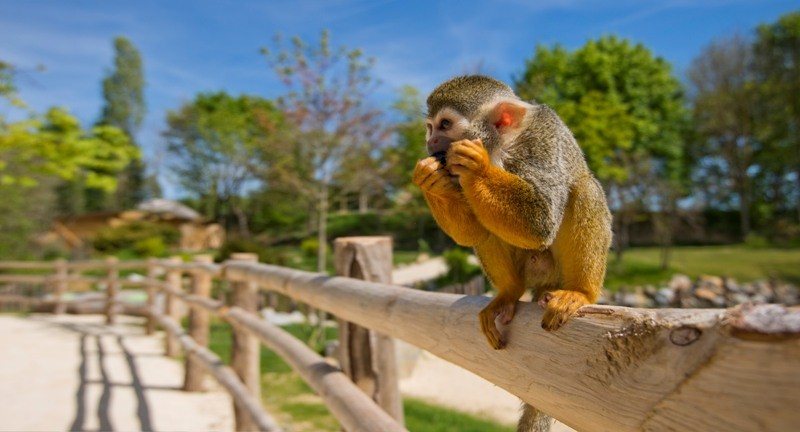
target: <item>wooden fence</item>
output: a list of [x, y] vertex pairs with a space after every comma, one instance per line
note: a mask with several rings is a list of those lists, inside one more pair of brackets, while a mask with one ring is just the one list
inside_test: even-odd
[[[84, 269], [103, 269], [104, 275], [87, 278], [107, 285], [106, 319], [112, 324], [120, 305], [127, 314], [136, 309], [114, 302], [121, 285], [140, 285], [148, 289], [148, 332], [157, 324], [167, 331], [167, 352], [175, 356], [179, 345], [187, 352], [185, 390], [197, 390], [202, 371], [210, 372], [233, 396], [238, 430], [278, 430], [277, 424], [261, 409], [258, 375], [258, 341], [279, 353], [320, 395], [345, 430], [382, 431], [403, 430], [391, 337], [403, 339], [483, 377], [580, 431], [686, 430], [771, 431], [794, 430], [800, 418], [800, 311], [777, 305], [746, 305], [731, 309], [635, 309], [605, 306], [586, 306], [560, 330], [548, 333], [540, 328], [541, 310], [536, 304], [520, 303], [514, 320], [507, 328], [508, 348], [496, 352], [487, 345], [477, 326], [477, 313], [491, 300], [486, 297], [424, 292], [387, 284], [387, 269], [391, 270], [391, 243], [386, 238], [351, 238], [336, 240], [337, 273], [362, 278], [334, 277], [257, 263], [253, 256], [238, 254], [218, 266], [203, 256], [188, 264], [173, 260], [37, 263], [0, 261], [0, 269], [50, 269], [54, 274], [46, 276], [0, 274], [0, 282], [44, 283], [52, 287], [56, 312], [66, 309], [59, 299], [72, 283], [88, 279], [69, 272]], [[333, 314], [342, 321], [340, 370], [288, 334], [256, 316], [257, 289], [280, 293]], [[234, 327], [234, 345], [230, 368], [207, 349], [209, 313], [225, 319]], [[230, 304], [208, 298], [213, 278], [230, 282], [234, 292]], [[187, 331], [176, 321], [176, 301], [184, 301], [191, 309]], [[118, 277], [119, 269], [146, 268], [147, 276], [134, 282]], [[165, 294], [164, 310], [154, 305], [157, 290]], [[189, 291], [182, 289], [183, 274], [191, 276]]]

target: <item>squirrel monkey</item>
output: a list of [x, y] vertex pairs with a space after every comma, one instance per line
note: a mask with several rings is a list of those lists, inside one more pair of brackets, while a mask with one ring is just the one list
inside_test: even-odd
[[[427, 97], [426, 139], [429, 157], [418, 162], [412, 180], [421, 189], [438, 225], [459, 244], [473, 247], [487, 276], [499, 294], [479, 313], [480, 329], [494, 349], [502, 349], [506, 342], [496, 325], [497, 318], [506, 325], [513, 319], [517, 302], [527, 288], [531, 288], [537, 301], [545, 308], [541, 327], [547, 330], [557, 330], [581, 306], [595, 302], [602, 288], [611, 238], [611, 217], [603, 190], [588, 168], [582, 152], [570, 131], [557, 115], [546, 106], [523, 102], [505, 83], [483, 76], [464, 76], [445, 81]], [[550, 431], [550, 417], [525, 403], [517, 431]]]
[[494, 349], [502, 349], [506, 343], [495, 323], [496, 318], [507, 325], [514, 316], [516, 304], [527, 288], [531, 288], [535, 298], [545, 309], [541, 326], [548, 331], [558, 329], [581, 306], [595, 302], [602, 288], [611, 238], [611, 217], [602, 188], [589, 170], [581, 150], [569, 129], [549, 107], [523, 102], [508, 85], [488, 77], [474, 75], [454, 78], [440, 85], [427, 98], [427, 150], [431, 156], [419, 161], [412, 180], [421, 190], [438, 224], [459, 245], [473, 247], [488, 278], [498, 293], [479, 315], [480, 329]]

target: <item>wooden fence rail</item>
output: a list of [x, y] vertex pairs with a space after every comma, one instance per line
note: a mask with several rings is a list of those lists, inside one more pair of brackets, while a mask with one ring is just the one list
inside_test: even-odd
[[[540, 328], [542, 312], [536, 304], [520, 303], [514, 320], [505, 330], [509, 342], [506, 350], [491, 350], [478, 330], [477, 313], [491, 300], [487, 297], [432, 293], [379, 283], [327, 276], [238, 259], [218, 265], [203, 262], [183, 263], [151, 260], [142, 264], [148, 276], [137, 281], [152, 293], [161, 291], [175, 302], [184, 301], [191, 309], [223, 317], [239, 332], [244, 332], [279, 353], [320, 395], [346, 430], [403, 430], [402, 424], [378, 407], [373, 396], [363, 392], [340, 371], [287, 334], [253, 314], [251, 301], [230, 305], [208, 298], [207, 290], [193, 286], [190, 293], [182, 289], [181, 274], [205, 274], [191, 279], [194, 285], [208, 284], [208, 278], [219, 276], [251, 294], [254, 288], [280, 293], [385, 336], [402, 339], [476, 373], [578, 430], [595, 431], [680, 430], [775, 431], [794, 430], [800, 419], [800, 311], [776, 305], [748, 305], [726, 310], [642, 309], [602, 306], [583, 307], [561, 330], [548, 333]], [[185, 332], [175, 324], [174, 309], [162, 312], [149, 303], [150, 315], [189, 353], [199, 363], [216, 377], [222, 365], [206, 355], [200, 324]], [[250, 419], [236, 419], [239, 428], [253, 420], [257, 428], [269, 430], [270, 424], [234, 393], [242, 389], [258, 402], [241, 371], [234, 368], [239, 378], [231, 391], [237, 405]], [[55, 269], [63, 266], [19, 266], [0, 262], [0, 269]], [[38, 281], [47, 285], [76, 279], [42, 276]], [[14, 275], [0, 275], [0, 280], [14, 280]], [[111, 264], [98, 262], [95, 269]], [[157, 276], [166, 272], [164, 281]], [[93, 268], [83, 263], [81, 269]]]

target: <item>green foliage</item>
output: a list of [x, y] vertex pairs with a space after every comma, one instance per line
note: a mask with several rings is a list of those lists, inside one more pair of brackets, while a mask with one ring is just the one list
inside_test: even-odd
[[98, 231], [93, 241], [93, 248], [100, 252], [115, 252], [128, 249], [135, 250], [141, 256], [145, 256], [143, 252], [162, 252], [158, 255], [164, 254], [164, 250], [159, 251], [158, 247], [176, 244], [180, 238], [180, 233], [177, 228], [167, 224], [145, 221], [136, 221], [113, 227], [108, 227]]
[[258, 255], [259, 262], [284, 266], [289, 265], [290, 261], [289, 255], [283, 250], [276, 248], [268, 248], [261, 243], [252, 239], [233, 236], [227, 238], [218, 252], [217, 257], [218, 261], [223, 261], [228, 259], [234, 253], [254, 253]]
[[383, 178], [388, 182], [394, 195], [394, 202], [401, 207], [411, 207], [421, 209], [427, 209], [419, 189], [411, 183], [411, 175], [418, 161], [427, 156], [426, 147], [423, 102], [417, 89], [410, 86], [405, 86], [401, 90], [399, 99], [394, 103], [393, 108], [401, 118], [395, 129], [397, 141], [395, 145], [387, 148], [383, 151], [382, 159], [387, 168]]
[[750, 248], [757, 249], [763, 249], [769, 247], [769, 242], [767, 238], [763, 236], [753, 233], [751, 233], [746, 236], [744, 241], [744, 245]]
[[448, 432], [452, 431], [467, 432], [511, 432], [514, 428], [507, 426], [503, 426], [491, 421], [481, 419], [476, 416], [462, 413], [452, 410], [446, 409], [412, 398], [406, 398], [403, 403], [407, 430], [425, 432]]
[[[310, 258], [316, 257], [319, 249], [319, 242], [317, 238], [309, 238], [302, 241], [300, 245], [300, 249], [302, 253], [305, 257]], [[326, 255], [328, 252], [328, 248], [326, 244], [325, 248], [326, 250]]]
[[[113, 191], [117, 185], [116, 174], [120, 171], [132, 160], [139, 157], [139, 153], [120, 129], [109, 126], [98, 126], [87, 132], [82, 129], [77, 119], [61, 108], [50, 108], [42, 118], [34, 118], [16, 123], [0, 124], [0, 153], [4, 158], [0, 166], [0, 183], [28, 187], [37, 184], [36, 175], [62, 178], [66, 181], [81, 177], [87, 186], [107, 191]], [[11, 167], [24, 168], [13, 171]]]
[[136, 254], [142, 257], [164, 257], [167, 251], [167, 245], [166, 245], [163, 237], [148, 237], [134, 242], [133, 249]]
[[[168, 113], [168, 130], [163, 134], [167, 140], [167, 150], [172, 159], [171, 169], [177, 176], [181, 186], [198, 200], [199, 210], [208, 218], [214, 220], [224, 220], [244, 211], [242, 192], [246, 186], [256, 186], [265, 175], [263, 171], [265, 155], [271, 151], [268, 145], [281, 126], [282, 117], [270, 101], [254, 96], [242, 95], [234, 97], [224, 92], [198, 94], [192, 102], [186, 103], [177, 110]], [[249, 227], [241, 226], [242, 234], [246, 235]]]
[[552, 107], [572, 130], [585, 153], [590, 166], [600, 179], [621, 183], [631, 179], [642, 171], [657, 170], [662, 177], [672, 177], [681, 173], [680, 166], [683, 154], [683, 133], [686, 123], [686, 112], [682, 86], [672, 74], [670, 65], [662, 59], [654, 56], [645, 46], [612, 36], [603, 36], [570, 53], [558, 44], [553, 47], [537, 46], [534, 56], [527, 61], [523, 74], [515, 82], [518, 94], [523, 98], [534, 99]]
[[481, 271], [479, 266], [469, 263], [470, 252], [468, 250], [458, 247], [443, 252], [443, 257], [448, 268], [448, 271], [444, 278], [437, 281], [438, 285], [458, 283], [465, 283], [475, 276], [479, 275]]

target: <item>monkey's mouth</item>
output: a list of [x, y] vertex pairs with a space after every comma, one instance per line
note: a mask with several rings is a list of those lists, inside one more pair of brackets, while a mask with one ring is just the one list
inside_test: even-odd
[[443, 166], [447, 165], [446, 164], [446, 151], [439, 151], [432, 154], [430, 155], [433, 157]]

